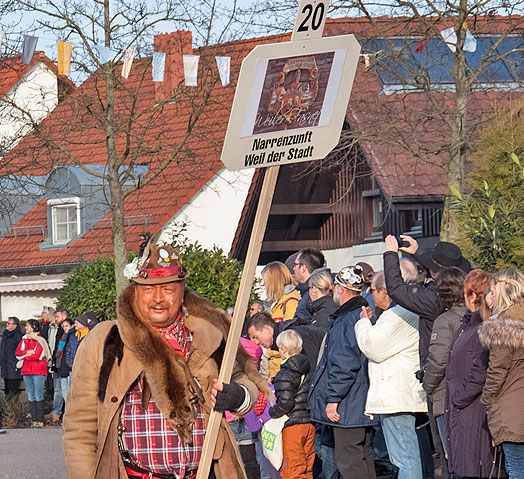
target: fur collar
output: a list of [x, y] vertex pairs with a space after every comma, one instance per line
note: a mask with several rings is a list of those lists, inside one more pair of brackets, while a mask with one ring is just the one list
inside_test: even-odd
[[[195, 413], [193, 405], [197, 401], [203, 405], [204, 399], [200, 388], [191, 373], [190, 368], [195, 370], [212, 356], [217, 361], [219, 368], [229, 328], [229, 324], [226, 314], [209, 301], [192, 292], [186, 290], [184, 298], [186, 327], [194, 334], [188, 362], [182, 355], [175, 352], [158, 332], [140, 317], [135, 306], [134, 286], [129, 286], [123, 291], [118, 302], [118, 331], [114, 327], [107, 337], [104, 347], [104, 359], [99, 378], [99, 399], [103, 401], [109, 376], [116, 359], [121, 363], [124, 345], [132, 351], [143, 367], [144, 388], [142, 402], [143, 407], [147, 406], [150, 397], [154, 397], [160, 411], [174, 429], [186, 442], [190, 442]], [[253, 361], [240, 344], [237, 355], [237, 367], [265, 394], [271, 394], [270, 389], [258, 372]]]
[[524, 302], [520, 302], [512, 306], [498, 315], [490, 318], [483, 322], [479, 329], [479, 334], [480, 340], [483, 346], [489, 348], [496, 346], [515, 348], [524, 348]]

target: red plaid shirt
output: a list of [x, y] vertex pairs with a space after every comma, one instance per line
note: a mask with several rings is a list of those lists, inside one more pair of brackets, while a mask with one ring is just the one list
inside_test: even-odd
[[[184, 477], [185, 472], [198, 468], [205, 435], [204, 415], [199, 405], [195, 404], [197, 413], [192, 432], [193, 441], [188, 445], [172, 430], [168, 422], [160, 412], [152, 397], [146, 410], [141, 410], [142, 380], [138, 379], [126, 395], [122, 415], [125, 430], [123, 437], [131, 459], [134, 464], [153, 473], [172, 473], [178, 478]], [[177, 350], [176, 343], [181, 346], [187, 358], [192, 340], [191, 334], [184, 326], [179, 316], [173, 326], [165, 330], [160, 330], [168, 342]]]

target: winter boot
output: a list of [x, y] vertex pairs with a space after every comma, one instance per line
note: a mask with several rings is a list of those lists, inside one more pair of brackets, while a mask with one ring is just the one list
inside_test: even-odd
[[31, 421], [35, 421], [36, 416], [35, 407], [36, 403], [33, 401], [29, 401], [29, 412], [28, 417], [32, 418], [31, 419]]
[[35, 411], [36, 416], [35, 418], [36, 424], [37, 422], [36, 427], [43, 427], [44, 423], [44, 401], [38, 401], [36, 402]]

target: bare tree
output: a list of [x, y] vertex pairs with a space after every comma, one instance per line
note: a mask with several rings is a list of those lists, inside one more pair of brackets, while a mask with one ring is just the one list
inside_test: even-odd
[[[192, 53], [191, 33], [181, 31], [175, 42], [167, 35], [156, 36], [158, 49], [167, 53], [166, 80], [151, 89], [151, 56], [154, 35], [158, 28], [193, 28], [200, 45], [205, 47], [215, 40], [227, 39], [236, 7], [234, 3], [226, 9], [213, 0], [203, 2], [190, 0], [179, 2], [171, 0], [145, 1], [97, 0], [93, 2], [63, 0], [58, 2], [42, 0], [0, 0], [0, 8], [10, 19], [14, 15], [37, 15], [33, 27], [62, 40], [74, 42], [72, 70], [88, 78], [75, 93], [62, 102], [59, 115], [51, 115], [41, 123], [34, 123], [32, 133], [9, 154], [3, 164], [3, 174], [25, 179], [35, 171], [48, 171], [60, 164], [75, 165], [107, 186], [107, 199], [111, 214], [111, 230], [114, 253], [117, 292], [125, 287], [126, 281], [122, 274], [126, 259], [125, 198], [154, 181], [159, 181], [167, 167], [175, 162], [186, 166], [185, 171], [189, 174], [188, 164], [194, 165], [192, 174], [198, 175], [200, 166], [191, 151], [190, 138], [204, 134], [199, 129], [199, 122], [207, 106], [217, 101], [213, 92], [218, 79], [214, 57], [204, 54], [200, 62], [198, 87], [183, 87], [182, 54]], [[137, 54], [129, 80], [124, 80], [120, 74], [126, 48], [134, 48]], [[97, 53], [95, 44], [111, 48], [111, 59], [105, 62]], [[105, 159], [105, 169], [92, 167], [101, 157]], [[172, 121], [178, 121], [182, 125], [174, 138]], [[97, 156], [97, 161], [90, 161], [90, 155]]]
[[[325, 35], [354, 33], [359, 39], [369, 67], [357, 74], [349, 109], [352, 134], [362, 143], [389, 149], [388, 153], [409, 156], [412, 163], [400, 165], [398, 175], [406, 175], [406, 168], [416, 169], [426, 163], [442, 170], [450, 188], [464, 193], [468, 153], [479, 133], [492, 119], [495, 106], [518, 95], [524, 75], [521, 65], [523, 57], [524, 2], [501, 0], [460, 0], [456, 2], [424, 0], [381, 0], [366, 2], [359, 0], [332, 0], [330, 7], [330, 17], [350, 17], [346, 22], [341, 18], [326, 25]], [[268, 0], [251, 8], [252, 23], [270, 32], [291, 28], [296, 6], [285, 0]], [[441, 229], [443, 239], [457, 239], [460, 224], [451, 207], [452, 197], [448, 188]], [[268, 11], [274, 11], [280, 20], [277, 26], [266, 20]], [[440, 31], [452, 27], [454, 36], [444, 41]], [[472, 53], [471, 36], [478, 40], [477, 50]]]

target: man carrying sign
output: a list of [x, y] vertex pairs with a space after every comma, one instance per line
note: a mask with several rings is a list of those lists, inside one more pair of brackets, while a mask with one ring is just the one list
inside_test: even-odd
[[[143, 245], [139, 261], [127, 265], [125, 273], [133, 282], [120, 296], [118, 302], [118, 320], [103, 322], [92, 331], [82, 344], [75, 359], [71, 389], [68, 395], [64, 420], [64, 448], [69, 479], [163, 478], [168, 479], [196, 477], [202, 451], [207, 421], [213, 405], [217, 411], [229, 410], [241, 415], [248, 411], [258, 398], [258, 389], [270, 395], [264, 380], [260, 377], [252, 360], [243, 349], [239, 348], [231, 385], [216, 382], [228, 332], [228, 321], [225, 313], [203, 298], [185, 289], [184, 281], [190, 274], [179, 265], [177, 253], [169, 245], [159, 246], [148, 240]], [[223, 418], [213, 457], [213, 468], [209, 477], [224, 478], [246, 478], [233, 435]]]

